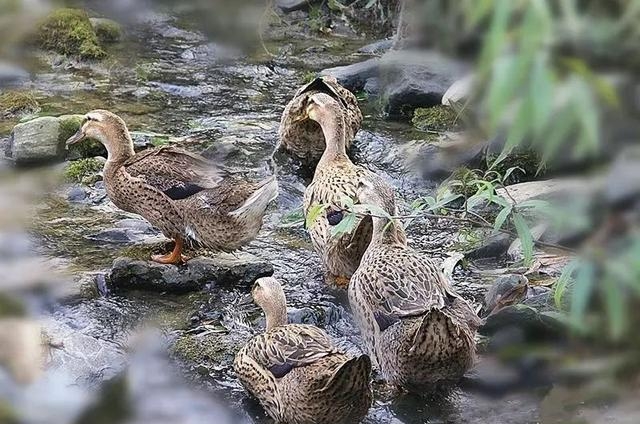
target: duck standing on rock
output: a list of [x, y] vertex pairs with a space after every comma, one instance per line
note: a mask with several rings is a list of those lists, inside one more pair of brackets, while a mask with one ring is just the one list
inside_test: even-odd
[[104, 169], [104, 181], [108, 197], [120, 209], [141, 215], [175, 242], [174, 250], [166, 255], [153, 255], [152, 260], [165, 264], [176, 264], [187, 260], [181, 253], [186, 241], [215, 250], [233, 251], [248, 243], [256, 236], [262, 225], [263, 216], [268, 205], [278, 194], [278, 184], [273, 176], [257, 183], [224, 174], [201, 156], [175, 147], [168, 146], [145, 150], [136, 154], [126, 125], [120, 117], [106, 110], [95, 110], [88, 113], [76, 134], [67, 140], [67, 147], [86, 138], [98, 140], [107, 148], [108, 156]]
[[[349, 136], [346, 126], [342, 108], [337, 100], [325, 93], [316, 93], [309, 98], [305, 110], [305, 115], [300, 119], [309, 119], [318, 123], [322, 129], [326, 142], [326, 148], [316, 168], [313, 180], [304, 193], [303, 210], [306, 217], [317, 204], [328, 207], [326, 218], [320, 217], [309, 224], [308, 230], [315, 249], [322, 258], [327, 275], [327, 280], [345, 288], [351, 276], [359, 266], [361, 258], [370, 242], [372, 234], [372, 226], [370, 217], [356, 221], [353, 232], [332, 236], [331, 226], [339, 223], [344, 217], [345, 198], [357, 205], [363, 202], [358, 196], [359, 188], [363, 185], [373, 186], [380, 194], [381, 201], [378, 205], [390, 215], [396, 214], [395, 194], [392, 187], [376, 174], [360, 166], [355, 165], [346, 154], [346, 141]], [[399, 228], [399, 233], [404, 239], [404, 232]]]
[[[352, 277], [349, 289], [349, 300], [355, 319], [362, 334], [367, 350], [387, 381], [406, 390], [419, 393], [434, 388], [440, 383], [456, 382], [473, 365], [475, 356], [475, 337], [477, 329], [481, 322], [469, 303], [456, 293], [436, 264], [422, 254], [408, 247], [404, 235], [398, 232], [395, 224], [385, 217], [373, 216], [373, 238], [362, 259], [361, 265]], [[377, 190], [370, 186], [362, 189], [361, 198], [371, 204], [381, 200]]]
[[348, 149], [362, 123], [363, 117], [354, 94], [339, 84], [336, 78], [329, 76], [323, 76], [316, 79], [298, 90], [291, 101], [286, 106], [282, 116], [279, 131], [279, 148], [286, 150], [314, 167], [321, 157], [325, 149], [325, 139], [322, 129], [318, 123], [312, 120], [303, 119], [306, 115], [305, 110], [310, 97], [318, 93], [325, 93], [335, 98], [339, 103], [345, 116], [346, 148]]
[[236, 355], [234, 369], [245, 388], [258, 399], [268, 414], [278, 423], [295, 424], [350, 424], [359, 422], [365, 417], [372, 401], [370, 382], [371, 363], [368, 356], [351, 357], [337, 349], [327, 334], [317, 327], [303, 324], [288, 324], [285, 294], [279, 282], [275, 278], [268, 277], [257, 280], [252, 290], [252, 298], [263, 310], [266, 316], [266, 331], [249, 341]]

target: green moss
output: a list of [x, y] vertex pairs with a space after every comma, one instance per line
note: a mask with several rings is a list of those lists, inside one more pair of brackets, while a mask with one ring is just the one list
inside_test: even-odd
[[[510, 154], [498, 164], [492, 168], [501, 175], [505, 175], [506, 171], [513, 167], [518, 167], [522, 170], [515, 170], [506, 183], [508, 184], [512, 184], [529, 181], [533, 180], [541, 176], [538, 172], [538, 168], [540, 164], [540, 157], [536, 152], [528, 150], [529, 151], [513, 152]], [[497, 159], [498, 155], [492, 155], [487, 158], [487, 163], [491, 164]]]
[[317, 73], [313, 71], [305, 71], [302, 76], [302, 80], [304, 84], [307, 84], [311, 82], [316, 79], [317, 75]]
[[472, 181], [480, 179], [481, 176], [475, 171], [465, 167], [461, 167], [454, 170], [448, 179], [446, 183], [451, 192], [455, 194], [461, 194], [468, 198], [477, 193], [477, 186], [471, 183]]
[[112, 20], [103, 18], [91, 18], [90, 20], [96, 34], [100, 42], [105, 43], [113, 43], [119, 41], [122, 37], [123, 34], [121, 26], [116, 22]]
[[106, 53], [98, 43], [98, 39], [94, 30], [85, 11], [78, 9], [63, 8], [54, 11], [46, 18], [39, 27], [36, 39], [39, 46], [43, 49], [53, 51], [69, 56], [77, 56], [83, 59], [101, 59], [105, 57]]
[[[23, 304], [17, 299], [4, 294], [0, 293], [0, 317], [20, 317], [25, 315], [25, 308]], [[0, 412], [0, 418], [2, 415]]]
[[[105, 148], [101, 143], [96, 140], [91, 139], [87, 139], [73, 145], [69, 146], [68, 157], [73, 160], [83, 158], [92, 158], [96, 156], [101, 156], [106, 157], [107, 153]], [[61, 145], [70, 137], [77, 132], [84, 119], [84, 115], [64, 115], [59, 118], [60, 122], [60, 130], [58, 140]]]
[[86, 159], [82, 159], [70, 162], [64, 172], [64, 178], [66, 182], [75, 183], [80, 183], [85, 178], [102, 170], [103, 164], [99, 161], [93, 158], [88, 158]]
[[23, 114], [28, 114], [36, 112], [40, 106], [32, 93], [20, 91], [9, 91], [0, 95], [0, 116], [7, 117], [11, 117]]
[[210, 333], [203, 337], [193, 334], [185, 334], [178, 338], [171, 349], [173, 354], [193, 364], [198, 364], [210, 362], [219, 363], [223, 362], [223, 357], [232, 353], [224, 334]]
[[420, 130], [445, 131], [455, 129], [458, 125], [458, 114], [451, 107], [440, 105], [428, 108], [419, 108], [414, 111], [412, 122], [415, 127]]

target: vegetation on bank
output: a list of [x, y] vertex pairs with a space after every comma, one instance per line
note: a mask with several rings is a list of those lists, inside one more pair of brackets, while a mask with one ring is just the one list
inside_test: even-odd
[[7, 118], [15, 117], [19, 115], [35, 113], [39, 108], [39, 104], [35, 97], [31, 92], [25, 91], [8, 91], [0, 94], [0, 111], [2, 111], [0, 117]]
[[64, 171], [64, 178], [66, 182], [73, 183], [80, 183], [86, 178], [92, 176], [92, 175], [101, 171], [103, 167], [103, 163], [95, 158], [85, 158], [69, 162]]
[[121, 30], [118, 24], [112, 21], [100, 19], [95, 21], [95, 30], [87, 13], [83, 9], [62, 8], [54, 11], [44, 19], [38, 28], [35, 37], [36, 44], [42, 49], [56, 52], [71, 57], [76, 57], [87, 60], [97, 60], [105, 58], [107, 54], [102, 44], [117, 41], [121, 36]]

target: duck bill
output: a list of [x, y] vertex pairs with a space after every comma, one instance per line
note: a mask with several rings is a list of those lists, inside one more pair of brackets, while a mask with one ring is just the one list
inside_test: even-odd
[[83, 140], [86, 136], [82, 128], [82, 126], [77, 132], [68, 139], [67, 139], [66, 143], [65, 143], [67, 147], [77, 143]]

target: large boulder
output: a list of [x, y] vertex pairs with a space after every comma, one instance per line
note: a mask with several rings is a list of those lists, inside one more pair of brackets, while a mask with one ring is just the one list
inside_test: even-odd
[[64, 157], [64, 143], [59, 143], [60, 121], [54, 117], [42, 117], [15, 126], [5, 147], [5, 156], [18, 165], [25, 165], [48, 162]]
[[273, 268], [271, 264], [250, 254], [244, 253], [239, 253], [235, 255], [219, 254], [212, 258], [199, 257], [190, 260], [185, 264], [180, 266], [159, 264], [154, 262], [137, 260], [126, 257], [117, 258], [114, 262], [108, 280], [109, 290], [119, 291], [124, 290], [146, 290], [162, 292], [181, 293], [199, 290], [210, 284], [217, 285], [248, 285], [252, 283], [258, 278], [273, 275]]
[[409, 50], [397, 51], [393, 50], [386, 53], [381, 57], [350, 65], [332, 68], [322, 71], [320, 75], [330, 75], [336, 77], [341, 84], [352, 91], [362, 91], [369, 80], [376, 77], [379, 81], [379, 95], [382, 101], [383, 109], [392, 118], [410, 116], [414, 109], [421, 107], [429, 107], [441, 104], [443, 96], [453, 83], [465, 73], [465, 66], [436, 52], [428, 51]]
[[101, 59], [105, 57], [106, 53], [100, 45], [97, 36], [86, 12], [80, 9], [62, 8], [54, 11], [43, 21], [38, 29], [35, 37], [37, 45], [43, 49], [56, 52], [68, 56], [74, 56], [83, 59]]

